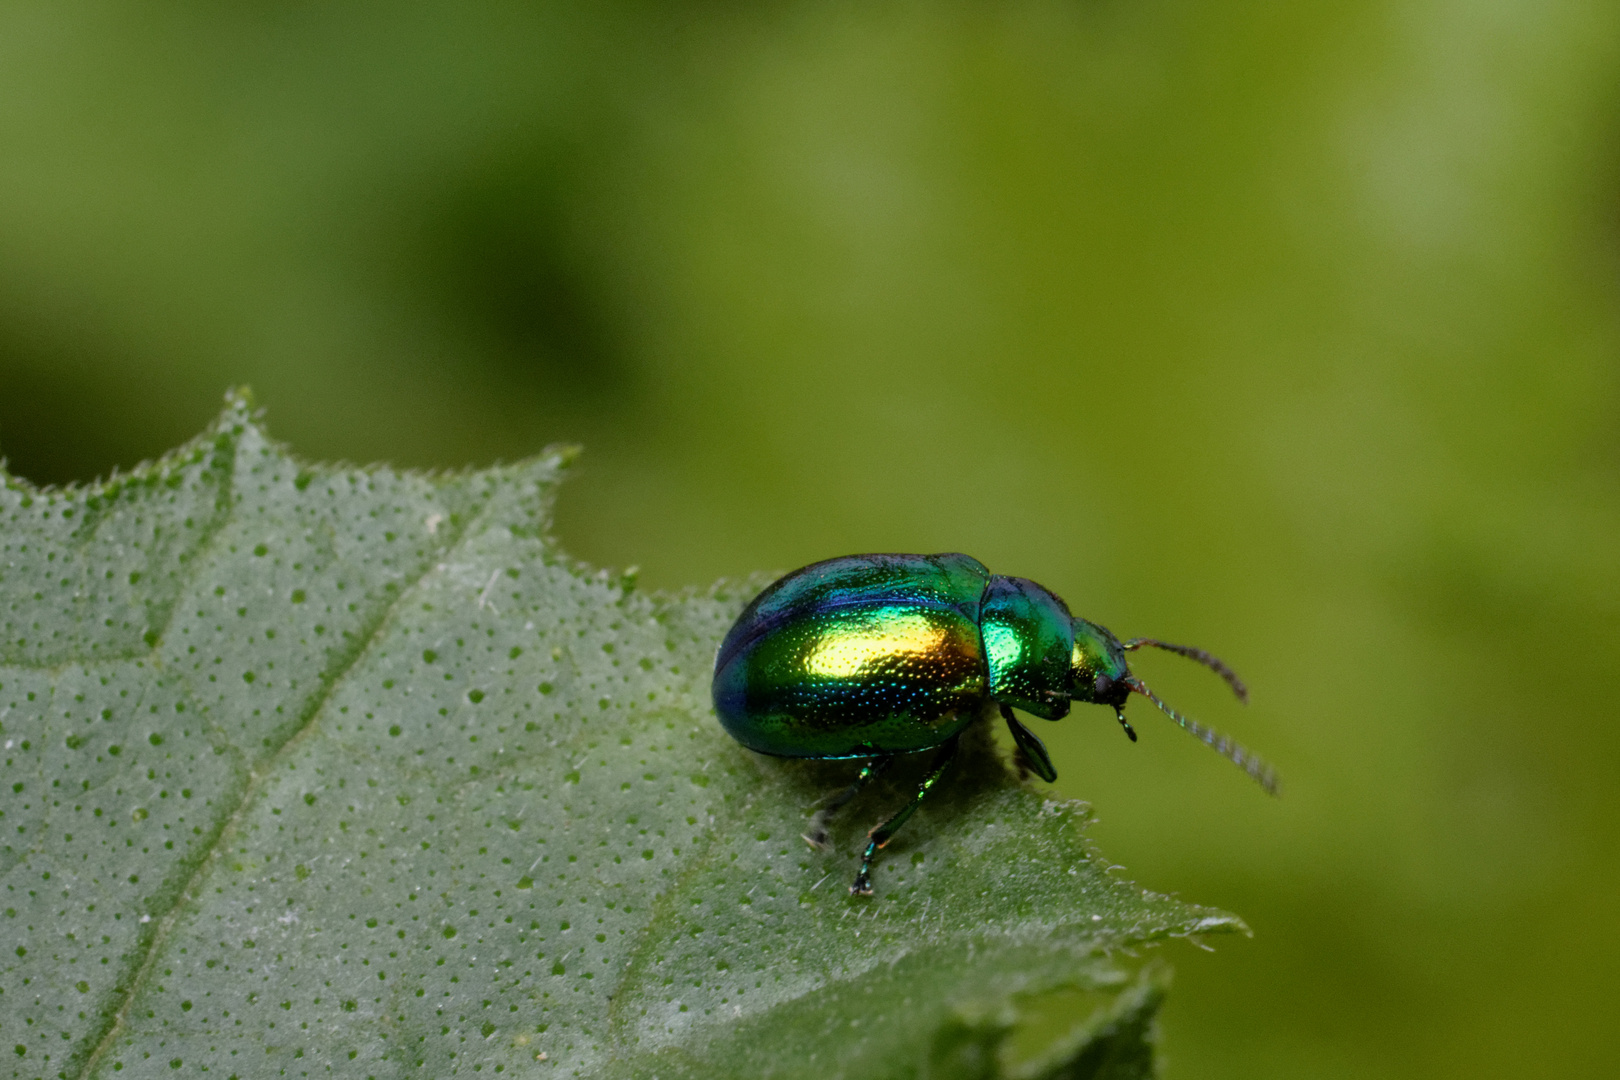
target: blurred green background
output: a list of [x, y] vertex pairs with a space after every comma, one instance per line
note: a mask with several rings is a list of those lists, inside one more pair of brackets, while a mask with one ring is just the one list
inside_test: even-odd
[[228, 384], [251, 383], [276, 433], [305, 456], [444, 468], [521, 457], [557, 440], [588, 448], [559, 508], [561, 536], [576, 554], [670, 588], [862, 550], [967, 550], [998, 571], [1034, 577], [1116, 631], [1194, 642], [1228, 658], [1256, 688], [1252, 709], [1232, 705], [1215, 679], [1172, 657], [1144, 656], [1137, 666], [1168, 699], [1267, 753], [1288, 784], [1279, 803], [1139, 707], [1134, 748], [1103, 710], [1046, 729], [1066, 794], [1095, 802], [1102, 848], [1143, 884], [1241, 912], [1257, 937], [1174, 951], [1179, 978], [1163, 1021], [1167, 1078], [1598, 1075], [1620, 1058], [1620, 814], [1620, 674], [1620, 10], [1583, 0], [1238, 5], [1180, 0], [977, 3], [781, 3], [752, 4], [8, 4], [0, 9], [0, 446], [13, 472], [40, 482], [81, 481], [159, 453], [203, 428]]

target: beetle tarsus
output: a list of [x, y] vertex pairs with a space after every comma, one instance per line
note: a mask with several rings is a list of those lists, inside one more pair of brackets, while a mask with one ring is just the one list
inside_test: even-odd
[[883, 845], [876, 837], [876, 833], [884, 826], [877, 826], [869, 834], [869, 840], [863, 852], [861, 867], [850, 889], [851, 896], [872, 896], [873, 892], [870, 876], [871, 866], [876, 853]]

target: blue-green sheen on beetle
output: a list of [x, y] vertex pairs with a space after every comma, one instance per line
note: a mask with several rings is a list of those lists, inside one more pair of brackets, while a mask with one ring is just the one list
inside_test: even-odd
[[1132, 692], [1145, 696], [1174, 721], [1237, 764], [1274, 795], [1278, 781], [1270, 768], [1237, 744], [1180, 714], [1160, 700], [1127, 666], [1126, 653], [1148, 645], [1196, 660], [1223, 676], [1241, 701], [1247, 701], [1246, 687], [1225, 664], [1204, 651], [1147, 638], [1120, 640], [1102, 625], [1072, 615], [1064, 601], [1032, 580], [991, 574], [980, 562], [960, 553], [851, 555], [816, 563], [784, 576], [763, 591], [742, 612], [718, 649], [712, 691], [716, 712], [726, 731], [747, 748], [773, 756], [821, 759], [868, 759], [853, 783], [818, 812], [806, 840], [824, 848], [827, 820], [899, 755], [940, 748], [911, 802], [871, 831], [851, 893], [870, 896], [872, 861], [945, 774], [964, 730], [995, 708], [1005, 720], [1027, 769], [1049, 782], [1057, 777], [1045, 747], [1014, 715], [1014, 708], [1053, 722], [1066, 716], [1074, 702], [1109, 705], [1133, 743], [1137, 738], [1122, 709]]

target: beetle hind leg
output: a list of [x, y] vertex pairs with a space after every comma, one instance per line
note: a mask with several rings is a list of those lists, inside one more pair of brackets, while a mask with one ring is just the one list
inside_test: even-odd
[[870, 879], [871, 866], [877, 851], [885, 847], [920, 805], [946, 772], [955, 757], [960, 739], [958, 734], [943, 745], [909, 803], [870, 832], [868, 842], [863, 853], [861, 867], [850, 889], [852, 895], [870, 896], [873, 892]]
[[801, 837], [811, 846], [820, 850], [829, 850], [827, 825], [836, 812], [851, 801], [894, 760], [893, 755], [871, 759], [865, 763], [853, 782], [848, 787], [834, 795], [812, 816], [808, 829]]

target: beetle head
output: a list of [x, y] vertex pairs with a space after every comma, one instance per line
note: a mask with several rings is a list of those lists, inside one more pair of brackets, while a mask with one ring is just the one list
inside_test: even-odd
[[1125, 656], [1126, 647], [1106, 628], [1081, 618], [1074, 618], [1073, 622], [1074, 640], [1070, 672], [1070, 700], [1077, 702], [1102, 704], [1120, 708], [1132, 692], [1128, 681], [1131, 677]]

